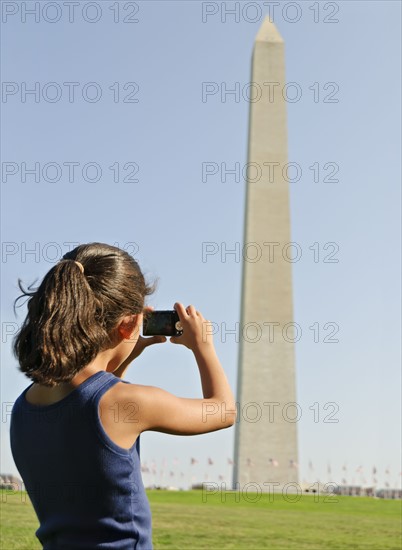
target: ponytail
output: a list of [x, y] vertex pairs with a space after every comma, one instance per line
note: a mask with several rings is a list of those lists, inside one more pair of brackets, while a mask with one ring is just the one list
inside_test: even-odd
[[52, 387], [63, 382], [68, 382], [103, 350], [111, 346], [111, 332], [123, 315], [143, 313], [145, 295], [153, 293], [154, 288], [146, 285], [142, 274], [136, 261], [124, 251], [111, 246], [98, 243], [87, 245], [81, 245], [67, 255], [46, 274], [38, 289], [32, 292], [24, 291], [19, 278], [18, 285], [23, 294], [14, 301], [29, 295], [27, 315], [13, 342], [13, 351], [19, 362], [20, 370], [36, 383]]

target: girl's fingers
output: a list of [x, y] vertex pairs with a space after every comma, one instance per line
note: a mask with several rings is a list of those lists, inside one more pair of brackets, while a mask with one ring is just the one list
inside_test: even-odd
[[140, 340], [145, 344], [143, 345], [150, 345], [150, 344], [162, 342], [166, 340], [166, 337], [162, 335], [152, 335], [154, 336], [143, 337], [145, 336], [140, 336], [139, 339]]
[[179, 316], [180, 321], [187, 318], [188, 316], [187, 312], [183, 305], [183, 304], [177, 302], [174, 304], [174, 308], [177, 312]]
[[149, 343], [160, 343], [166, 341], [166, 337], [162, 335], [155, 335], [146, 339]]
[[187, 311], [189, 315], [196, 316], [197, 314], [197, 313], [193, 305], [189, 305], [187, 308]]
[[154, 336], [143, 338], [142, 339], [143, 348], [147, 347], [151, 345], [165, 342], [168, 339], [164, 336], [160, 335], [155, 335], [157, 336]]
[[167, 341], [167, 338], [165, 336], [161, 335], [157, 335], [152, 337], [152, 341], [148, 344], [153, 344], [162, 343]]

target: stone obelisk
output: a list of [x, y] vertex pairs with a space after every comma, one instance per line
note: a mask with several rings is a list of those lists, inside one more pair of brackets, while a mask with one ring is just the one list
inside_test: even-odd
[[273, 23], [266, 17], [255, 39], [252, 61], [252, 89], [262, 94], [250, 101], [248, 148], [249, 169], [247, 179], [245, 215], [238, 380], [237, 387], [238, 415], [235, 434], [234, 473], [234, 488], [262, 491], [282, 490], [286, 484], [290, 492], [298, 481], [298, 463], [297, 422], [301, 412], [296, 402], [295, 358], [294, 349], [295, 334], [293, 320], [292, 275], [291, 270], [295, 250], [291, 248], [289, 190], [287, 170], [287, 126], [284, 42]]

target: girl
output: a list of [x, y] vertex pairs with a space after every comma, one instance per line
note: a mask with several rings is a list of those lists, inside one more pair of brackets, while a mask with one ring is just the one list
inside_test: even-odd
[[41, 524], [35, 534], [45, 550], [64, 549], [127, 549], [152, 550], [151, 514], [140, 471], [140, 433], [149, 430], [180, 435], [201, 434], [232, 426], [236, 418], [235, 401], [224, 371], [215, 352], [209, 322], [191, 305], [186, 308], [180, 303], [174, 304], [184, 331], [181, 336], [171, 338], [170, 342], [186, 346], [193, 352], [199, 369], [203, 393], [203, 399], [180, 398], [156, 387], [134, 384], [122, 380], [128, 366], [149, 345], [166, 341], [164, 336], [145, 338], [139, 335], [143, 319], [151, 309], [144, 306], [144, 298], [155, 290], [147, 285], [136, 261], [125, 251], [100, 242], [77, 246], [46, 274], [38, 289], [32, 292], [25, 291], [19, 283], [23, 296], [29, 296], [27, 316], [14, 340], [13, 349], [22, 371], [33, 381], [17, 399], [12, 409], [10, 433], [12, 455]]

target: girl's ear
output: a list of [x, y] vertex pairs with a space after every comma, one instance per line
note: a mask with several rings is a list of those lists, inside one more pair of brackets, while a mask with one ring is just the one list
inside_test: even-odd
[[133, 335], [133, 334], [141, 324], [142, 320], [142, 314], [133, 315], [125, 316], [120, 322], [117, 328], [119, 336], [123, 339], [130, 339]]

